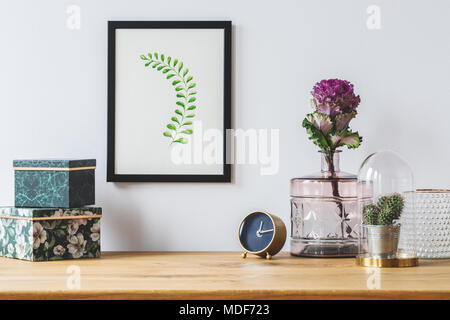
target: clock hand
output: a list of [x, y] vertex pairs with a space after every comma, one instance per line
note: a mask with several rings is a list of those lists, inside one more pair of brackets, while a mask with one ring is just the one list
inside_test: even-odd
[[263, 221], [261, 220], [260, 226], [256, 233], [258, 237], [261, 236], [261, 233], [263, 225]]
[[260, 234], [266, 233], [274, 231], [273, 229], [269, 229], [267, 230], [259, 231]]

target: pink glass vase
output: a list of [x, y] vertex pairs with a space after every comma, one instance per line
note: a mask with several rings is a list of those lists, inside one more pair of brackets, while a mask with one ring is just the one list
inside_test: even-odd
[[355, 257], [358, 252], [358, 231], [357, 176], [352, 174], [341, 172], [339, 166], [339, 151], [329, 152], [321, 151], [321, 172], [291, 180], [291, 254], [296, 256], [319, 257]]

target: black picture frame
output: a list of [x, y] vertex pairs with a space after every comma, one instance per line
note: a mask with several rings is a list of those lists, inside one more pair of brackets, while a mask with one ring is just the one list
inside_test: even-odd
[[[107, 182], [231, 182], [231, 164], [226, 162], [229, 156], [229, 151], [227, 145], [227, 130], [231, 128], [231, 81], [232, 59], [232, 21], [108, 21], [108, 103], [107, 136]], [[115, 99], [115, 88], [116, 72], [115, 68], [116, 60], [116, 29], [145, 29], [147, 28], [160, 29], [224, 29], [224, 62], [223, 115], [223, 174], [202, 174], [117, 174], [115, 171], [115, 127], [116, 120]]]

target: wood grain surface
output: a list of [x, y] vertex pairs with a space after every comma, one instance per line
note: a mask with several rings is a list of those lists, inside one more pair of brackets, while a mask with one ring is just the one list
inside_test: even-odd
[[[0, 258], [0, 299], [450, 299], [450, 260], [420, 260], [420, 267], [408, 268], [377, 269], [357, 267], [353, 258], [341, 259], [317, 259], [292, 257], [287, 253], [282, 253], [269, 260], [253, 256], [242, 259], [239, 252], [104, 252], [101, 259], [74, 260], [43, 262], [30, 262], [4, 258]], [[79, 289], [77, 283], [77, 270], [80, 274]]]

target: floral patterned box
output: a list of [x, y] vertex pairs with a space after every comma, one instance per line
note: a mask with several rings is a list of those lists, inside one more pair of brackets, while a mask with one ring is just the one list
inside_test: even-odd
[[15, 207], [21, 207], [46, 208], [74, 208], [95, 204], [95, 173], [96, 159], [87, 159], [85, 160], [13, 160], [14, 173], [15, 199]]
[[0, 207], [0, 256], [33, 261], [42, 261], [87, 258], [97, 258], [101, 256], [100, 245], [100, 220], [103, 210], [99, 207], [88, 207], [73, 209], [24, 208], [8, 207]]

